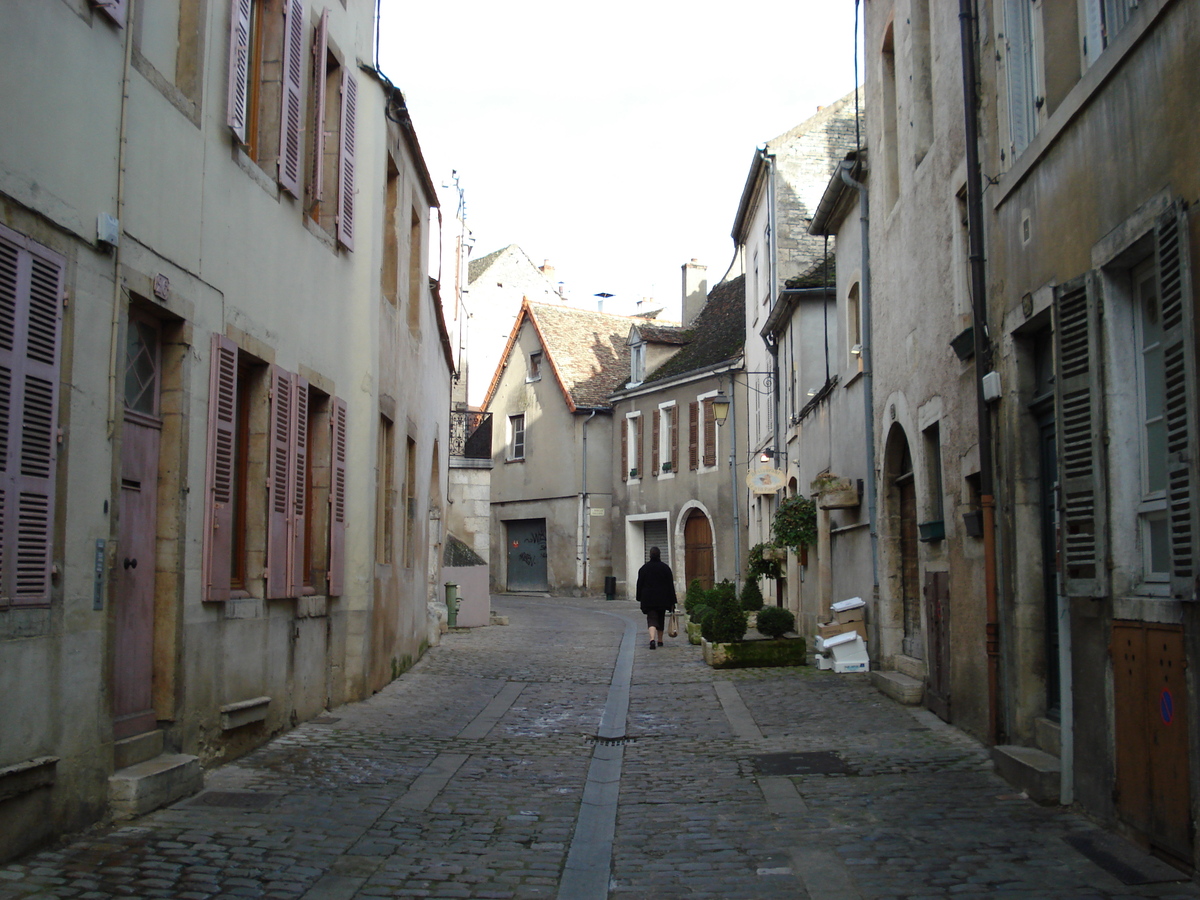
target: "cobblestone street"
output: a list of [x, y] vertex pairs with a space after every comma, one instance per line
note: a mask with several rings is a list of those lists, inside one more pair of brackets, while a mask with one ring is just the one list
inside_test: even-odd
[[1200, 897], [1195, 884], [1068, 811], [1036, 806], [994, 776], [986, 749], [925, 711], [899, 706], [872, 688], [866, 675], [838, 675], [809, 668], [713, 671], [683, 636], [651, 652], [640, 615], [629, 602], [499, 596], [493, 609], [511, 624], [449, 634], [407, 674], [366, 702], [339, 708], [208, 774], [204, 792], [151, 815], [0, 867], [0, 898], [305, 898], [660, 898], [1033, 898]]

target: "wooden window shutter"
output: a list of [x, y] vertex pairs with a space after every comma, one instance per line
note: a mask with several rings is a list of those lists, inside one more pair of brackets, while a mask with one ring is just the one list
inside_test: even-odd
[[238, 365], [238, 349], [235, 343], [221, 334], [213, 334], [210, 375], [204, 558], [205, 576], [204, 600], [221, 601], [229, 599], [234, 531], [233, 504]]
[[231, 21], [227, 123], [241, 144], [247, 144], [246, 132], [248, 117], [249, 92], [248, 87], [250, 55], [252, 0], [231, 0]]
[[328, 8], [322, 11], [313, 46], [314, 126], [313, 131], [311, 197], [313, 203], [320, 203], [323, 199], [323, 161], [325, 149], [325, 131], [324, 127], [326, 96], [326, 61], [328, 49]]
[[1022, 152], [1033, 137], [1034, 121], [1031, 36], [1029, 32], [1029, 18], [1031, 14], [1030, 0], [1005, 0], [1005, 38], [1010, 134], [1010, 150], [1014, 158]]
[[1200, 454], [1200, 428], [1197, 424], [1197, 369], [1194, 350], [1194, 302], [1188, 253], [1189, 243], [1186, 210], [1177, 202], [1160, 217], [1156, 225], [1155, 246], [1160, 295], [1165, 377], [1164, 393], [1167, 463], [1167, 503], [1170, 544], [1172, 596], [1186, 600], [1197, 600], [1197, 560], [1200, 556], [1200, 524], [1197, 519]]
[[652, 469], [655, 474], [659, 473], [660, 463], [660, 447], [661, 421], [663, 414], [663, 409], [657, 409], [654, 414], [652, 428], [652, 441], [651, 445], [652, 465]]
[[629, 477], [629, 452], [628, 443], [629, 419], [626, 417], [621, 426], [621, 475], [622, 481], [628, 481]]
[[634, 466], [637, 470], [639, 479], [645, 477], [645, 473], [643, 467], [644, 422], [644, 416], [638, 416], [635, 420], [634, 438], [635, 442], [635, 446], [633, 455], [634, 459]]
[[346, 527], [347, 429], [347, 408], [344, 400], [333, 398], [331, 402], [331, 444], [332, 466], [330, 492], [329, 561], [327, 593], [331, 596], [341, 596], [344, 590]]
[[280, 146], [278, 179], [281, 186], [294, 197], [301, 197], [300, 176], [301, 170], [303, 123], [303, 61], [304, 21], [302, 0], [286, 0], [284, 12], [284, 39], [282, 65], [282, 104], [280, 120]]
[[119, 27], [125, 27], [127, 20], [127, 14], [128, 0], [99, 0], [95, 3], [99, 10], [103, 13], [115, 24]]
[[293, 405], [292, 438], [289, 467], [289, 478], [291, 497], [289, 505], [288, 536], [289, 553], [288, 596], [299, 596], [305, 583], [305, 553], [308, 490], [308, 470], [309, 386], [307, 380], [298, 375], [292, 375], [294, 400]]
[[357, 82], [348, 69], [344, 69], [342, 77], [342, 92], [339, 159], [338, 212], [336, 219], [336, 231], [337, 241], [348, 250], [353, 250], [355, 183], [355, 141]]
[[57, 437], [61, 302], [64, 290], [64, 258], [0, 225], [0, 447], [0, 609], [10, 605], [45, 605], [50, 602]]
[[708, 466], [716, 466], [716, 429], [712, 398], [703, 400], [704, 420], [703, 424], [704, 436], [703, 465]]
[[271, 368], [270, 423], [268, 441], [268, 519], [267, 536], [266, 599], [280, 599], [288, 596], [288, 537], [289, 509], [292, 492], [290, 479], [293, 439], [294, 387], [291, 374], [276, 365]]
[[1094, 272], [1057, 287], [1054, 304], [1057, 358], [1056, 415], [1059, 428], [1059, 456], [1061, 573], [1064, 594], [1071, 597], [1097, 597], [1106, 594], [1107, 568], [1105, 522], [1105, 475], [1102, 376], [1100, 360], [1098, 282]]
[[699, 403], [694, 401], [689, 403], [689, 466], [690, 470], [697, 470], [699, 463]]
[[678, 440], [679, 434], [678, 407], [670, 407], [670, 457], [672, 472], [678, 472]]

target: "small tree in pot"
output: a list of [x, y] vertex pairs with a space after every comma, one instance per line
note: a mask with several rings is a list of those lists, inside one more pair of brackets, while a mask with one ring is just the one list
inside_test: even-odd
[[790, 610], [779, 607], [766, 607], [759, 612], [757, 622], [757, 630], [769, 638], [777, 639], [795, 628], [795, 619], [793, 614]]
[[816, 543], [817, 538], [817, 519], [815, 502], [810, 498], [802, 496], [793, 496], [782, 501], [776, 511], [774, 519], [774, 533], [776, 543], [794, 550]]

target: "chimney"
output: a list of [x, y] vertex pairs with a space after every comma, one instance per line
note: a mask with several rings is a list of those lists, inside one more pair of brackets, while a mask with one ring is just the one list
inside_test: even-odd
[[555, 268], [547, 258], [539, 269], [547, 279], [553, 283], [555, 279]]
[[699, 263], [697, 259], [693, 259], [682, 266], [682, 313], [681, 320], [684, 327], [690, 327], [705, 305], [707, 298], [707, 267]]

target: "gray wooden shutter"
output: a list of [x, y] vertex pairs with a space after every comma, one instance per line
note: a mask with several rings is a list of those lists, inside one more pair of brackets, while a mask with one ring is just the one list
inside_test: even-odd
[[232, 514], [235, 471], [238, 348], [234, 342], [220, 334], [213, 334], [210, 369], [209, 412], [205, 520], [205, 550], [203, 556], [205, 575], [204, 600], [222, 601], [230, 598], [234, 523]]
[[348, 250], [353, 250], [355, 185], [355, 146], [357, 82], [348, 69], [343, 69], [339, 159], [338, 209], [336, 220], [336, 235], [338, 243]]
[[271, 378], [270, 421], [268, 440], [268, 511], [266, 585], [265, 597], [269, 599], [280, 599], [288, 596], [288, 536], [289, 502], [293, 494], [290, 484], [294, 387], [290, 373], [277, 366], [272, 366]]
[[633, 452], [634, 466], [637, 471], [639, 478], [644, 478], [646, 474], [643, 467], [644, 421], [644, 416], [635, 417], [634, 434], [635, 447]]
[[289, 453], [289, 484], [291, 494], [289, 504], [288, 533], [289, 557], [288, 596], [299, 596], [305, 584], [304, 570], [307, 531], [308, 469], [309, 384], [303, 377], [293, 374], [293, 412], [291, 447]]
[[663, 409], [656, 409], [653, 414], [651, 453], [653, 474], [658, 475], [660, 468], [660, 446], [661, 422], [663, 415]]
[[248, 80], [249, 76], [252, 0], [231, 0], [231, 20], [227, 122], [240, 143], [247, 144], [246, 131], [248, 117]]
[[1161, 303], [1165, 376], [1164, 396], [1167, 454], [1167, 500], [1171, 564], [1171, 591], [1176, 598], [1197, 600], [1196, 560], [1200, 555], [1200, 524], [1197, 520], [1197, 468], [1199, 459], [1197, 413], [1197, 370], [1194, 351], [1194, 296], [1190, 276], [1188, 231], [1186, 213], [1181, 204], [1177, 203], [1160, 217], [1156, 225], [1156, 255]]
[[1099, 287], [1095, 272], [1056, 287], [1054, 303], [1057, 364], [1056, 414], [1058, 424], [1060, 505], [1060, 551], [1063, 593], [1072, 597], [1097, 597], [1107, 594], [1106, 492], [1102, 376], [1099, 335]]
[[1032, 53], [1030, 28], [1031, 0], [1005, 0], [1005, 39], [1010, 129], [1010, 150], [1014, 159], [1027, 147], [1033, 135], [1033, 106]]
[[0, 447], [0, 609], [10, 605], [44, 605], [50, 603], [57, 436], [61, 301], [63, 296], [65, 262], [62, 257], [0, 225]]
[[303, 61], [304, 25], [302, 0], [287, 0], [284, 12], [284, 39], [282, 65], [283, 90], [280, 123], [280, 146], [278, 179], [282, 187], [294, 197], [301, 197], [300, 179], [302, 150], [303, 120]]
[[622, 481], [627, 482], [629, 478], [629, 453], [628, 442], [629, 420], [628, 417], [621, 422], [621, 475]]
[[676, 405], [670, 408], [671, 448], [671, 456], [670, 456], [672, 471], [677, 472], [679, 468], [678, 453], [679, 423], [679, 409]]

